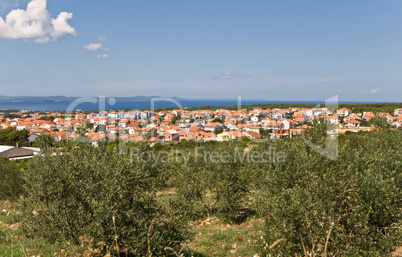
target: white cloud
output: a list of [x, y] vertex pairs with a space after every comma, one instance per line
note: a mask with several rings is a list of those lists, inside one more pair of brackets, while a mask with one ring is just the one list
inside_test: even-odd
[[72, 19], [73, 15], [72, 13], [62, 12], [57, 16], [57, 18], [56, 19], [52, 19], [51, 24], [52, 24], [54, 29], [52, 30], [50, 34], [51, 34], [53, 38], [60, 38], [65, 36], [69, 34], [73, 35], [77, 35], [75, 29], [68, 24], [67, 20]]
[[108, 55], [106, 54], [98, 54], [97, 59], [104, 59], [108, 57]]
[[368, 91], [363, 92], [366, 94], [370, 94], [368, 93], [373, 94], [377, 93], [381, 90], [378, 89], [372, 89]]
[[33, 0], [28, 3], [26, 10], [18, 9], [12, 10], [4, 19], [0, 16], [0, 37], [10, 39], [33, 39], [39, 43], [45, 43], [52, 39], [55, 40], [63, 37], [67, 35], [71, 35], [75, 36], [77, 33], [75, 29], [69, 25], [67, 21], [72, 18], [73, 14], [72, 13], [62, 12], [58, 15], [56, 19], [51, 18], [50, 14], [47, 10], [47, 0]]
[[237, 73], [233, 71], [226, 71], [226, 72], [217, 76], [218, 79], [230, 79], [238, 75], [237, 74]]
[[[105, 47], [102, 43], [106, 41], [106, 36], [103, 36], [98, 38], [99, 40], [99, 42], [95, 43], [91, 43], [87, 45], [84, 45], [84, 48], [87, 50], [92, 51], [96, 51], [100, 50], [105, 51], [109, 51], [109, 48]], [[108, 58], [108, 55], [105, 53], [99, 53], [96, 58], [99, 59], [103, 59]]]
[[87, 45], [84, 45], [84, 48], [91, 51], [99, 51], [97, 50], [109, 51], [109, 48], [105, 47], [102, 43], [106, 41], [106, 36], [101, 36], [103, 37], [99, 37], [99, 42], [97, 43], [91, 43]]
[[222, 79], [231, 79], [237, 77], [248, 77], [251, 75], [247, 75], [239, 73], [234, 71], [229, 70], [224, 73], [220, 74], [214, 78], [219, 80]]
[[101, 42], [105, 42], [106, 40], [106, 36], [101, 36], [101, 38], [100, 36], [98, 40]]
[[84, 45], [84, 48], [91, 51], [96, 51], [102, 48], [103, 47], [102, 43], [98, 42], [100, 43], [91, 43], [87, 45]]

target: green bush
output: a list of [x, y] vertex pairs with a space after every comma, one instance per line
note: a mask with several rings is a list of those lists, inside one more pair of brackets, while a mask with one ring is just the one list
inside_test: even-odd
[[22, 177], [21, 172], [16, 163], [6, 160], [8, 159], [0, 158], [0, 200], [13, 200], [17, 198], [23, 194], [23, 181]]
[[28, 234], [46, 238], [51, 241], [61, 241], [66, 240], [79, 245], [81, 236], [92, 239], [94, 244], [104, 241], [108, 246], [115, 245], [115, 232], [120, 250], [127, 250], [134, 255], [146, 255], [149, 249], [154, 255], [163, 255], [165, 247], [177, 248], [187, 237], [185, 221], [168, 210], [162, 208], [154, 198], [155, 191], [153, 174], [158, 166], [140, 162], [132, 162], [124, 155], [109, 151], [103, 147], [95, 148], [84, 144], [62, 151], [46, 151], [42, 156], [37, 156], [30, 161], [28, 170], [25, 174], [26, 188], [26, 201], [25, 214], [27, 218], [24, 228]]
[[[265, 218], [265, 228], [256, 248], [261, 256], [388, 256], [402, 241], [402, 200], [401, 196], [402, 176], [402, 133], [379, 125], [376, 131], [342, 136], [339, 142], [338, 160], [333, 161], [322, 156], [307, 146], [302, 139], [271, 140], [258, 143], [248, 142], [197, 143], [191, 142], [174, 145], [152, 147], [143, 143], [118, 144], [118, 140], [106, 146], [94, 148], [84, 144], [66, 144], [63, 150], [46, 150], [43, 155], [34, 157], [28, 164], [28, 168], [24, 173], [26, 195], [24, 228], [27, 234], [55, 241], [67, 241], [78, 244], [81, 236], [94, 240], [93, 244], [104, 241], [115, 249], [115, 232], [120, 250], [126, 250], [135, 255], [147, 255], [149, 246], [153, 255], [165, 255], [164, 247], [180, 248], [180, 243], [189, 238], [187, 227], [188, 218], [196, 219], [208, 215], [222, 215], [228, 218], [240, 209], [256, 210], [259, 217]], [[306, 138], [322, 146], [327, 144], [324, 123], [315, 123]], [[155, 200], [155, 191], [163, 189], [177, 194], [171, 197], [162, 196]], [[247, 157], [266, 152], [265, 161], [253, 161]], [[136, 158], [146, 151], [145, 160]], [[154, 157], [161, 153], [159, 163]], [[160, 160], [165, 158], [171, 160], [167, 163]]]
[[42, 149], [49, 148], [49, 147], [53, 147], [57, 146], [57, 143], [53, 136], [41, 134], [36, 138], [35, 139], [33, 143], [33, 146], [38, 147]]
[[15, 129], [11, 127], [3, 130], [0, 130], [0, 145], [4, 145], [15, 146], [17, 143], [20, 147], [24, 146], [28, 146], [28, 142], [27, 140], [29, 135], [29, 131], [24, 129], [19, 131], [15, 130]]
[[205, 215], [209, 215], [213, 212], [219, 211], [229, 217], [236, 209], [244, 204], [244, 199], [249, 189], [249, 178], [248, 171], [244, 170], [245, 165], [236, 154], [236, 151], [242, 152], [242, 149], [237, 149], [235, 143], [229, 142], [218, 145], [207, 144], [193, 152], [189, 152], [187, 156], [187, 163], [177, 162], [172, 168], [172, 175], [175, 179], [173, 183], [177, 188], [178, 199], [183, 210], [187, 210], [187, 214], [191, 217], [199, 217]]
[[287, 161], [283, 163], [271, 163], [264, 166], [258, 181], [255, 196], [257, 200], [255, 205], [259, 212], [266, 219], [266, 230], [258, 248], [263, 255], [278, 255], [291, 256], [295, 255], [328, 256], [382, 256], [389, 255], [402, 239], [401, 227], [402, 209], [401, 187], [402, 183], [401, 133], [389, 131], [383, 133], [380, 139], [375, 132], [365, 137], [351, 137], [340, 145], [339, 157], [337, 161], [332, 161], [306, 148], [301, 140], [283, 142], [279, 150], [286, 152]]

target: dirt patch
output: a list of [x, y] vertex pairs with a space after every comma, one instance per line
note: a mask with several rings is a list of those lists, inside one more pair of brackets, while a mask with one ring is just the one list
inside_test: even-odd
[[192, 241], [188, 243], [188, 247], [192, 250], [210, 256], [254, 256], [253, 247], [256, 241], [262, 234], [265, 223], [263, 219], [247, 219], [244, 223], [238, 224], [231, 222], [226, 222], [216, 217], [210, 217], [191, 224], [191, 226], [195, 235]]
[[395, 251], [392, 253], [392, 257], [402, 257], [402, 246], [398, 247], [397, 247]]

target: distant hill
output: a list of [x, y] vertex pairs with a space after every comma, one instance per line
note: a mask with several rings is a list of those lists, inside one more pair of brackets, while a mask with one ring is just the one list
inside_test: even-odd
[[75, 97], [55, 96], [0, 96], [0, 100], [3, 101], [73, 101], [79, 98], [80, 97]]
[[10, 98], [14, 98], [9, 96], [4, 96], [0, 95], [0, 100], [9, 100]]

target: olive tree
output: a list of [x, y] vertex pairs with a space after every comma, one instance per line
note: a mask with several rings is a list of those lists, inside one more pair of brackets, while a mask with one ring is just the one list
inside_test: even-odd
[[224, 143], [219, 146], [206, 144], [187, 156], [188, 158], [185, 163], [181, 162], [176, 163], [172, 168], [172, 175], [176, 177], [175, 183], [179, 200], [183, 206], [187, 206], [189, 211], [190, 216], [198, 217], [205, 215], [211, 215], [212, 212], [219, 211], [225, 214], [230, 214], [243, 204], [245, 195], [249, 189], [249, 185], [248, 181], [249, 177], [244, 169], [244, 163], [236, 155], [236, 145], [233, 143]]
[[258, 249], [263, 254], [279, 255], [328, 256], [383, 256], [389, 254], [395, 248], [402, 238], [401, 227], [401, 216], [402, 203], [401, 196], [402, 175], [400, 154], [402, 150], [400, 142], [402, 138], [401, 133], [388, 131], [383, 133], [380, 140], [377, 133], [342, 140], [340, 147], [338, 160], [332, 161], [307, 148], [301, 140], [295, 140], [282, 142], [281, 150], [286, 152], [286, 163], [270, 163], [260, 168], [258, 183], [256, 183], [255, 204], [256, 208], [266, 221], [266, 228]]
[[0, 200], [14, 200], [23, 194], [23, 181], [21, 171], [18, 167], [16, 163], [0, 157]]
[[63, 150], [47, 150], [43, 154], [32, 159], [25, 174], [26, 188], [26, 219], [24, 228], [28, 234], [46, 238], [52, 241], [67, 241], [78, 244], [82, 236], [93, 239], [94, 244], [104, 241], [109, 247], [117, 245], [119, 250], [126, 250], [136, 255], [144, 255], [150, 252], [156, 255], [163, 255], [163, 247], [170, 247], [177, 248], [187, 237], [186, 227], [184, 221], [167, 210], [162, 208], [155, 198], [154, 178], [150, 175], [159, 167], [142, 162], [133, 162], [125, 156], [109, 150], [104, 147], [94, 148], [83, 143]]

